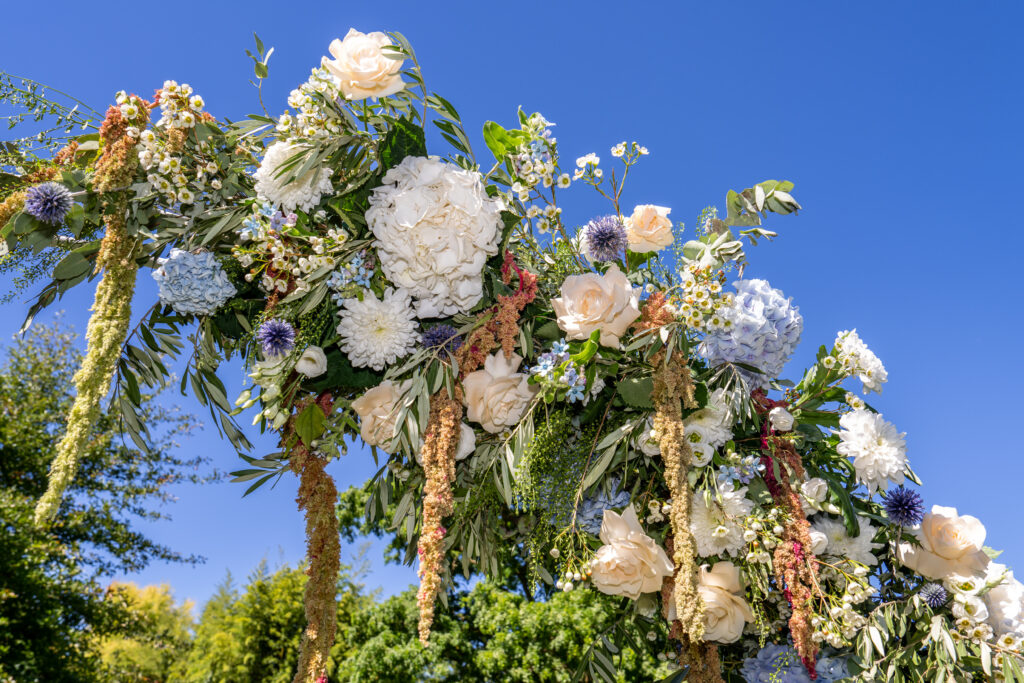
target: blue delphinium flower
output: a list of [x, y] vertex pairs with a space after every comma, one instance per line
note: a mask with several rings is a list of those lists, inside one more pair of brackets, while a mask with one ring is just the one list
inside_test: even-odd
[[569, 344], [564, 340], [558, 340], [553, 343], [551, 352], [558, 356], [564, 356], [561, 360], [563, 361], [568, 359], [569, 353]]
[[803, 327], [803, 320], [796, 306], [778, 290], [772, 288], [765, 280], [751, 279], [734, 283], [737, 290], [733, 306], [722, 311], [728, 327], [708, 332], [699, 350], [712, 366], [727, 362], [740, 362], [757, 368], [764, 374], [756, 374], [737, 367], [738, 372], [754, 387], [768, 387], [768, 378], [777, 378], [799, 343]]
[[900, 486], [886, 493], [883, 505], [890, 520], [893, 524], [905, 527], [912, 527], [921, 522], [924, 516], [923, 498], [916, 491]]
[[576, 522], [580, 528], [594, 535], [599, 535], [603, 521], [604, 511], [608, 509], [619, 510], [630, 504], [630, 494], [624, 490], [619, 490], [619, 480], [613, 478], [610, 483], [613, 492], [610, 496], [602, 488], [595, 494], [582, 500], [576, 512]]
[[583, 245], [587, 256], [592, 261], [613, 261], [623, 256], [628, 244], [626, 232], [621, 220], [617, 216], [609, 215], [591, 220], [584, 229]]
[[422, 335], [421, 341], [424, 347], [431, 349], [444, 347], [452, 354], [462, 346], [463, 341], [455, 327], [447, 324], [440, 324], [427, 329]]
[[584, 400], [584, 392], [586, 385], [586, 376], [580, 375], [575, 365], [569, 364], [562, 376], [562, 381], [568, 388], [567, 400], [571, 403]]
[[924, 584], [920, 590], [919, 594], [924, 602], [934, 609], [938, 608], [945, 604], [948, 598], [948, 594], [942, 585], [935, 583]]
[[264, 354], [269, 357], [277, 357], [285, 355], [294, 348], [296, 335], [295, 331], [291, 324], [286, 321], [278, 319], [270, 319], [261, 324], [256, 333], [256, 339], [260, 344]]
[[73, 205], [72, 197], [69, 190], [61, 184], [53, 182], [47, 182], [31, 188], [27, 191], [24, 207], [25, 212], [45, 223], [52, 225], [61, 225]]
[[227, 274], [211, 252], [205, 250], [194, 253], [174, 248], [169, 255], [152, 274], [158, 285], [158, 293], [161, 303], [168, 305], [177, 312], [184, 314], [211, 315], [236, 293], [236, 289], [228, 279]]
[[555, 366], [555, 359], [552, 353], [546, 353], [539, 356], [535, 365], [530, 370], [531, 374], [538, 375], [544, 378], [550, 378]]

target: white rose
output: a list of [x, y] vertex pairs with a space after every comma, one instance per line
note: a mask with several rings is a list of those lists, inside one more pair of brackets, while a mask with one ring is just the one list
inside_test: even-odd
[[704, 604], [703, 620], [705, 628], [704, 640], [726, 643], [736, 642], [742, 634], [745, 622], [753, 622], [754, 617], [744, 597], [738, 568], [731, 562], [718, 562], [709, 570], [707, 564], [700, 567], [698, 590]]
[[778, 406], [770, 410], [768, 417], [772, 428], [778, 431], [784, 432], [792, 430], [794, 423], [794, 418], [792, 414], [783, 407]]
[[559, 328], [564, 331], [569, 339], [587, 339], [594, 330], [601, 330], [600, 343], [605, 346], [619, 348], [620, 338], [631, 324], [639, 317], [638, 298], [627, 278], [616, 265], [612, 265], [603, 275], [592, 273], [568, 276], [561, 286], [561, 297], [553, 299], [551, 303], [556, 314]]
[[503, 352], [499, 351], [486, 359], [483, 369], [475, 371], [466, 376], [463, 382], [464, 394], [464, 402], [467, 407], [467, 419], [481, 425], [487, 432], [497, 433], [508, 427], [518, 423], [539, 387], [528, 384], [529, 375], [517, 372], [522, 361], [521, 357], [513, 353], [511, 358], [506, 358]]
[[392, 52], [385, 53], [383, 48], [395, 42], [382, 32], [361, 33], [353, 28], [348, 32], [343, 40], [334, 39], [328, 49], [334, 59], [322, 58], [322, 66], [338, 79], [340, 88], [346, 99], [365, 99], [369, 97], [376, 98], [393, 94], [403, 89], [405, 85], [400, 76], [401, 68], [404, 60], [390, 58], [398, 53]]
[[630, 250], [637, 253], [657, 251], [673, 243], [672, 223], [668, 216], [670, 208], [647, 204], [636, 206], [632, 215], [624, 220], [625, 227]]
[[297, 361], [295, 368], [296, 371], [308, 377], [313, 378], [325, 374], [327, 367], [327, 358], [322, 348], [317, 346], [308, 346]]
[[[460, 436], [455, 457], [456, 461], [461, 461], [470, 455], [475, 451], [476, 443], [475, 431], [468, 425], [464, 423], [460, 423]], [[416, 459], [418, 464], [423, 467], [422, 451], [422, 447], [416, 451]]]
[[600, 537], [604, 544], [596, 553], [591, 563], [591, 580], [595, 588], [607, 594], [624, 596], [635, 600], [642, 594], [660, 590], [664, 578], [673, 574], [673, 566], [664, 549], [644, 533], [633, 507], [628, 505], [621, 515], [607, 508], [604, 513]]
[[956, 508], [935, 505], [924, 517], [920, 525], [912, 531], [920, 542], [920, 547], [907, 543], [900, 543], [897, 547], [897, 556], [906, 566], [929, 579], [940, 580], [954, 574], [969, 575], [983, 573], [990, 560], [983, 550], [986, 531], [980, 520], [972, 516], [958, 514]]
[[809, 537], [811, 542], [811, 553], [816, 556], [822, 555], [826, 550], [828, 546], [828, 536], [824, 533], [813, 528], [808, 530]]
[[818, 503], [824, 502], [828, 492], [828, 484], [823, 478], [815, 477], [807, 480], [801, 484], [800, 489], [801, 493], [809, 500]]
[[388, 379], [377, 386], [369, 390], [350, 404], [360, 418], [360, 435], [369, 446], [387, 447], [393, 439], [400, 406], [399, 401], [412, 383], [408, 380], [397, 385]]
[[1024, 585], [1013, 577], [1012, 571], [1000, 584], [992, 588], [985, 596], [989, 616], [988, 621], [997, 635], [1001, 635], [1005, 633], [1020, 633], [1024, 627]]

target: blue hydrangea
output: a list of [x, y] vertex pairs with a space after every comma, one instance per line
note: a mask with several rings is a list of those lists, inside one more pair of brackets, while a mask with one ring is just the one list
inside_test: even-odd
[[161, 260], [161, 265], [153, 271], [153, 277], [157, 282], [160, 302], [168, 305], [177, 312], [184, 314], [211, 315], [236, 293], [236, 289], [228, 279], [227, 274], [210, 251], [201, 251], [194, 253], [175, 248], [171, 250], [169, 257]]
[[27, 191], [24, 207], [25, 212], [45, 223], [52, 225], [61, 225], [73, 204], [71, 192], [61, 184], [53, 182], [47, 182], [31, 188]]
[[620, 219], [612, 214], [591, 220], [584, 228], [583, 243], [584, 250], [588, 258], [592, 261], [611, 261], [621, 258], [624, 254], [628, 244], [628, 240], [625, 229]]
[[576, 523], [584, 530], [595, 535], [599, 535], [601, 528], [605, 509], [620, 510], [630, 503], [631, 498], [628, 492], [624, 490], [619, 490], [619, 480], [613, 479], [610, 483], [614, 494], [608, 495], [602, 488], [594, 495], [588, 497], [581, 501], [576, 514]]
[[[746, 659], [741, 669], [741, 674], [747, 683], [811, 683], [812, 679], [803, 664], [797, 652], [791, 646], [769, 643], [754, 657]], [[850, 678], [845, 658], [833, 655], [823, 655], [818, 657], [815, 669], [817, 680], [822, 683], [833, 683]]]
[[803, 320], [796, 306], [778, 290], [772, 288], [766, 280], [752, 279], [734, 283], [737, 290], [733, 306], [722, 313], [729, 327], [708, 332], [699, 350], [712, 366], [727, 362], [739, 362], [758, 368], [764, 374], [757, 374], [737, 368], [752, 387], [767, 387], [769, 378], [777, 378], [799, 343], [803, 327]]

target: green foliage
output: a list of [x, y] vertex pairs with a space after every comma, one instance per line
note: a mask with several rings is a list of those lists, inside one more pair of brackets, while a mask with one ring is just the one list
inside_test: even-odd
[[123, 634], [108, 636], [100, 640], [98, 647], [103, 667], [101, 679], [113, 683], [147, 683], [180, 679], [184, 669], [184, 659], [191, 645], [193, 621], [192, 603], [187, 601], [180, 605], [176, 604], [168, 585], [139, 587], [133, 583], [113, 583], [108, 592], [106, 601], [118, 604], [126, 617], [122, 628]]

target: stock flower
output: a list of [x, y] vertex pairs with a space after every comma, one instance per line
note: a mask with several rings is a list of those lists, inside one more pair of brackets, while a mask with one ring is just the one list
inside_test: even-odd
[[672, 223], [668, 216], [671, 208], [646, 204], [636, 206], [631, 216], [625, 218], [625, 228], [630, 251], [638, 253], [657, 251], [671, 245], [673, 241]]
[[309, 346], [303, 352], [296, 364], [295, 369], [299, 373], [311, 378], [317, 377], [323, 375], [327, 369], [327, 360], [326, 355], [321, 347], [317, 346]]
[[268, 147], [260, 164], [254, 175], [255, 189], [259, 197], [286, 211], [296, 210], [309, 211], [319, 202], [323, 194], [333, 189], [330, 179], [332, 171], [328, 168], [312, 168], [301, 177], [292, 179], [293, 174], [302, 168], [303, 161], [300, 159], [297, 165], [287, 168], [291, 158], [311, 148], [295, 143], [278, 141]]
[[499, 202], [487, 196], [479, 173], [464, 170], [435, 158], [406, 157], [399, 165], [387, 171], [380, 186], [370, 196], [366, 219], [375, 239], [374, 244], [385, 276], [398, 286], [406, 288], [414, 298], [417, 315], [421, 318], [449, 316], [472, 309], [482, 298], [482, 270], [488, 257], [497, 253], [501, 226]]
[[377, 98], [393, 94], [403, 89], [405, 85], [400, 74], [404, 60], [393, 58], [400, 54], [393, 51], [386, 52], [383, 48], [394, 44], [393, 40], [380, 31], [365, 34], [351, 27], [343, 40], [334, 39], [329, 46], [329, 51], [334, 59], [323, 57], [320, 64], [338, 80], [340, 90], [348, 100], [359, 100], [372, 97]]
[[366, 444], [384, 449], [390, 444], [394, 436], [399, 409], [399, 401], [412, 384], [410, 379], [397, 384], [387, 379], [380, 384], [370, 389], [351, 403], [351, 408], [360, 418], [360, 436]]
[[467, 419], [481, 425], [486, 432], [497, 433], [508, 427], [516, 425], [525, 412], [538, 388], [528, 383], [529, 375], [517, 371], [523, 359], [515, 353], [508, 359], [501, 350], [485, 359], [484, 368], [468, 374], [463, 381], [464, 403], [467, 407]]
[[834, 352], [843, 366], [850, 374], [857, 375], [862, 382], [864, 394], [870, 391], [881, 393], [883, 384], [887, 381], [887, 371], [879, 358], [867, 346], [860, 338], [855, 329], [850, 331], [842, 331], [838, 333], [834, 346]]
[[46, 182], [30, 188], [26, 192], [24, 211], [45, 223], [52, 225], [58, 225], [62, 224], [73, 203], [70, 191], [61, 184], [53, 182]]
[[886, 490], [890, 481], [902, 485], [905, 480], [906, 455], [904, 433], [897, 432], [895, 426], [884, 420], [880, 414], [864, 409], [858, 409], [844, 414], [840, 419], [839, 444], [836, 449], [839, 454], [852, 458], [857, 481], [865, 485], [872, 494], [879, 488]]
[[292, 325], [286, 321], [278, 319], [270, 319], [261, 324], [256, 333], [255, 337], [265, 355], [272, 358], [281, 357], [291, 351], [295, 344], [296, 332]]
[[617, 265], [613, 265], [602, 275], [591, 273], [568, 276], [562, 284], [559, 298], [552, 299], [551, 303], [557, 318], [557, 324], [569, 339], [584, 340], [595, 330], [601, 330], [600, 343], [605, 346], [616, 348], [620, 347], [620, 338], [640, 315], [637, 295], [625, 274], [620, 271]]
[[366, 290], [362, 302], [357, 298], [345, 299], [339, 312], [340, 320], [337, 330], [341, 337], [339, 344], [348, 356], [353, 367], [371, 367], [378, 371], [414, 350], [419, 342], [419, 336], [409, 294], [405, 291], [388, 288], [380, 300], [372, 290]]
[[660, 590], [665, 577], [672, 575], [674, 567], [665, 550], [643, 531], [633, 507], [628, 505], [621, 515], [611, 510], [605, 510], [600, 535], [603, 545], [599, 548], [591, 562], [593, 588], [610, 595], [623, 596], [636, 600], [642, 594]]
[[613, 215], [608, 215], [590, 221], [582, 230], [582, 243], [584, 252], [590, 261], [613, 261], [624, 256], [628, 242], [625, 229], [619, 218]]
[[956, 508], [935, 505], [923, 518], [919, 526], [911, 531], [921, 544], [916, 545], [906, 542], [899, 543], [896, 549], [897, 557], [909, 568], [927, 578], [934, 580], [942, 580], [953, 574], [969, 575], [983, 573], [990, 561], [983, 549], [986, 531], [981, 521], [972, 516], [958, 514]]
[[173, 248], [167, 258], [161, 259], [159, 267], [154, 270], [152, 275], [158, 286], [158, 293], [161, 303], [168, 305], [178, 313], [186, 314], [211, 315], [236, 293], [236, 289], [229, 281], [226, 273], [211, 252], [205, 250], [195, 253]]
[[861, 518], [857, 517], [858, 527], [860, 532], [856, 537], [848, 535], [844, 522], [821, 514], [813, 523], [813, 529], [825, 535], [827, 542], [827, 546], [823, 553], [839, 558], [852, 560], [870, 566], [876, 565], [878, 561], [873, 552], [884, 545], [872, 541], [877, 529]]
[[736, 489], [730, 482], [720, 486], [717, 494], [709, 495], [694, 495], [690, 511], [690, 527], [699, 555], [707, 557], [715, 555], [735, 555], [745, 547], [743, 536], [742, 520], [753, 510], [753, 502], [746, 498], [747, 487]]
[[703, 616], [705, 629], [704, 639], [721, 643], [733, 643], [741, 637], [745, 623], [754, 621], [754, 617], [744, 597], [739, 570], [732, 562], [717, 562], [709, 569], [707, 565], [700, 566], [698, 590], [704, 604]]

